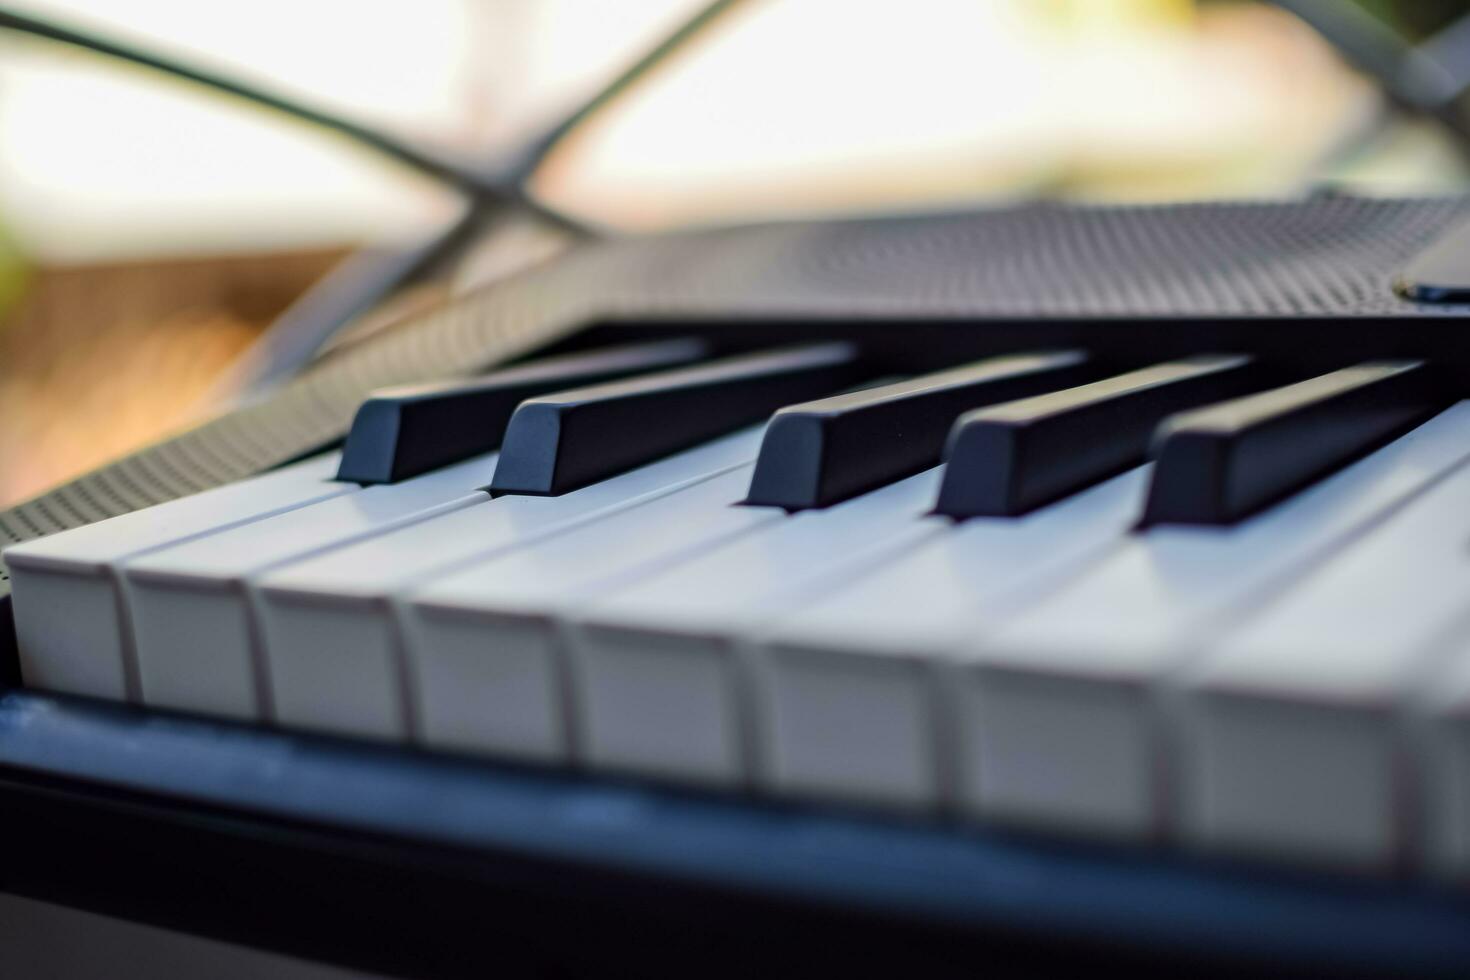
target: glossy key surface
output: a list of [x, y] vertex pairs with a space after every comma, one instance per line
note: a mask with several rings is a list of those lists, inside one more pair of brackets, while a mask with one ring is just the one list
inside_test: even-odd
[[1203, 355], [1153, 366], [1084, 385], [969, 412], [956, 422], [946, 455], [946, 471], [935, 511], [952, 517], [1009, 516], [1024, 513], [1143, 461], [1157, 421], [1176, 411], [1241, 393], [1257, 376], [1250, 358], [1238, 355]]
[[514, 409], [526, 398], [552, 391], [656, 370], [695, 360], [706, 354], [706, 344], [696, 340], [673, 340], [593, 350], [533, 361], [476, 378], [383, 389], [373, 393], [357, 411], [343, 450], [337, 479], [364, 484], [392, 483], [498, 448]]
[[859, 369], [855, 348], [839, 342], [731, 357], [692, 368], [654, 373], [623, 381], [572, 390], [528, 400], [517, 409], [509, 424], [491, 489], [494, 494], [558, 495], [762, 419], [781, 406], [838, 390], [857, 380]]
[[1172, 417], [1162, 425], [1155, 448], [1156, 465], [1144, 523], [1229, 524], [1310, 483], [1429, 416], [1449, 403], [1437, 379], [1423, 361], [1371, 361], [1315, 378]]
[[783, 408], [770, 420], [746, 503], [796, 510], [824, 507], [938, 463], [951, 423], [966, 409], [1068, 386], [1083, 378], [1090, 368], [1084, 354], [1071, 351], [998, 356], [946, 371]]

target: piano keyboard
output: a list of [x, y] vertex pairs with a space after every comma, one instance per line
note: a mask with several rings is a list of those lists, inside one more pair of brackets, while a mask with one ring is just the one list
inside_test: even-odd
[[544, 358], [469, 381], [380, 391], [362, 406], [344, 447], [248, 480], [7, 548], [23, 676], [33, 688], [295, 729], [751, 793], [1354, 870], [1470, 875], [1470, 410], [1419, 360], [1368, 361], [1306, 376], [1228, 350], [1130, 366], [1074, 350], [1042, 350], [985, 358], [919, 377], [888, 377], [841, 341], [719, 356], [699, 340], [672, 340]]

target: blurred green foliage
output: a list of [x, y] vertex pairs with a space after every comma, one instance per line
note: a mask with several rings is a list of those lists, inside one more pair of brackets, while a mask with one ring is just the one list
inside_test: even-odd
[[0, 223], [0, 328], [2, 328], [11, 309], [21, 298], [24, 293], [30, 277], [30, 263], [4, 225]]

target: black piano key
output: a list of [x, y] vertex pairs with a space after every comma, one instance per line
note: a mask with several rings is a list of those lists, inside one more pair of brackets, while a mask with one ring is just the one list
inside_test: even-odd
[[1204, 355], [1156, 365], [1077, 387], [967, 412], [955, 423], [946, 452], [946, 467], [935, 512], [956, 518], [1021, 515], [1144, 461], [1157, 422], [1178, 410], [1237, 395], [1260, 383], [1251, 358], [1239, 355]]
[[1232, 523], [1327, 474], [1417, 424], [1447, 405], [1449, 400], [1425, 363], [1418, 361], [1368, 362], [1295, 384], [1174, 416], [1163, 423], [1155, 439], [1156, 462], [1142, 524], [1173, 523], [1215, 525]]
[[555, 393], [523, 402], [510, 421], [490, 489], [493, 494], [558, 495], [763, 419], [779, 407], [849, 386], [861, 375], [856, 349], [847, 343], [827, 343], [733, 357], [690, 368], [660, 372], [623, 381]]
[[542, 359], [476, 378], [389, 388], [374, 392], [357, 411], [344, 447], [336, 479], [364, 484], [393, 483], [497, 448], [513, 412], [523, 399], [570, 386], [596, 383], [697, 361], [709, 353], [705, 342], [693, 339], [679, 339], [592, 350]]
[[765, 433], [746, 503], [796, 510], [825, 507], [939, 463], [950, 424], [965, 410], [1074, 384], [1095, 371], [1080, 351], [1053, 351], [994, 357], [951, 370], [782, 408], [772, 419]]

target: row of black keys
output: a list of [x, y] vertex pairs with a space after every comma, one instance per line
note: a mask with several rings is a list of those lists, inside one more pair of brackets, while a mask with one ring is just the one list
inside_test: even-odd
[[1152, 457], [1157, 461], [1143, 523], [1230, 524], [1430, 416], [1448, 400], [1422, 361], [1375, 361], [1285, 385], [1251, 356], [1210, 353], [1112, 375], [1081, 351], [1054, 351], [1003, 355], [899, 382], [873, 384], [858, 350], [846, 343], [825, 343], [709, 360], [703, 341], [680, 338], [550, 357], [467, 381], [383, 390], [362, 405], [346, 441], [338, 478], [365, 484], [394, 482], [500, 447], [491, 494], [558, 495], [769, 417], [747, 502], [796, 510], [828, 506], [947, 460], [937, 512], [957, 518], [1022, 515]]

